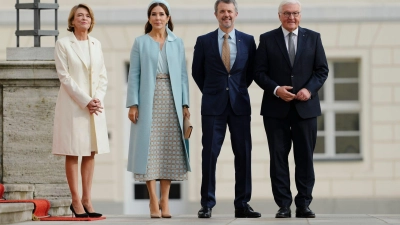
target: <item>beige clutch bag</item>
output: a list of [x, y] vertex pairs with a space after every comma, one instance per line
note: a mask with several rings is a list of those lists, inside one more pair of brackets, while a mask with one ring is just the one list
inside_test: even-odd
[[193, 127], [190, 121], [187, 117], [184, 117], [183, 126], [184, 137], [185, 139], [189, 139], [191, 135], [191, 133], [193, 129]]

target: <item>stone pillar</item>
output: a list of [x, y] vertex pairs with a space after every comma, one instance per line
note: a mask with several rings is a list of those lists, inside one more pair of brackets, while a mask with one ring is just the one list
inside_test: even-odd
[[66, 180], [64, 165], [65, 156], [55, 156], [51, 154], [54, 114], [55, 104], [60, 84], [57, 76], [54, 61], [6, 61], [0, 63], [0, 178], [0, 182], [4, 184], [21, 184], [34, 185], [34, 198], [44, 198], [52, 200], [63, 199], [70, 199], [70, 194]]

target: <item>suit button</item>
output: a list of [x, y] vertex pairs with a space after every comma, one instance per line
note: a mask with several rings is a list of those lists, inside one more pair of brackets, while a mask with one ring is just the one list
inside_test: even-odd
[[292, 78], [295, 76], [291, 75]]
[[232, 76], [229, 74], [228, 77], [229, 78]]
[[226, 89], [228, 92], [229, 88], [229, 87], [227, 87]]

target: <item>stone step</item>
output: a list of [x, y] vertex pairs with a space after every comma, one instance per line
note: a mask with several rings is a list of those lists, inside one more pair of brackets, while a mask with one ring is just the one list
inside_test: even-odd
[[3, 197], [8, 200], [24, 200], [33, 199], [33, 195], [35, 188], [35, 186], [31, 184], [4, 184], [5, 191]]
[[34, 208], [34, 204], [32, 203], [0, 203], [0, 224], [7, 224], [21, 222], [27, 221], [31, 221], [32, 219], [32, 212]]
[[[60, 216], [72, 214], [69, 209], [71, 202], [68, 186], [64, 184], [59, 185], [49, 184], [34, 184], [36, 185], [28, 184], [4, 184], [5, 189], [4, 198], [8, 200], [19, 200], [42, 199], [46, 199], [50, 201], [51, 208], [47, 214], [54, 216]], [[6, 203], [9, 204], [21, 204], [19, 203]], [[0, 213], [1, 217], [4, 215]], [[32, 205], [32, 203], [27, 203]], [[31, 214], [30, 218], [33, 216]], [[32, 214], [32, 211], [29, 213]]]
[[[32, 220], [32, 214], [34, 207], [34, 203], [0, 203], [0, 224], [6, 224]], [[71, 215], [71, 211], [68, 209], [71, 203], [71, 199], [49, 199], [51, 206], [48, 212], [49, 215], [54, 216], [60, 216]]]
[[54, 216], [58, 216], [71, 215], [72, 212], [70, 211], [69, 207], [71, 203], [71, 199], [69, 197], [68, 199], [62, 198], [58, 199], [54, 198], [52, 199], [46, 198], [50, 201], [51, 207], [48, 213], [49, 215]]
[[71, 198], [69, 188], [67, 184], [35, 184], [34, 198], [40, 198], [49, 200], [51, 205], [49, 212], [50, 215], [55, 216], [70, 215], [69, 207], [71, 203]]

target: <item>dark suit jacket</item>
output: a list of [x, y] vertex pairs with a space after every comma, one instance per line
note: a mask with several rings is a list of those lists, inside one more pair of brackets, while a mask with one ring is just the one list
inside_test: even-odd
[[311, 99], [305, 102], [293, 100], [296, 108], [299, 114], [302, 118], [310, 118], [320, 116], [321, 112], [318, 92], [327, 78], [328, 74], [328, 67], [326, 58], [319, 33], [303, 28], [299, 27], [298, 39], [296, 55], [293, 67], [291, 66], [284, 38], [284, 35], [281, 27], [265, 33], [260, 36], [260, 43], [257, 49], [255, 67], [255, 81], [264, 91], [261, 111], [261, 115], [276, 118], [283, 118], [287, 116], [290, 108], [290, 103], [284, 101], [273, 94], [274, 90], [277, 86], [292, 86], [294, 90], [290, 91], [295, 94], [304, 87], [311, 92]]
[[233, 112], [237, 115], [251, 115], [250, 98], [247, 89], [254, 79], [253, 64], [256, 48], [254, 37], [236, 30], [236, 38], [237, 54], [236, 59], [229, 74], [223, 63], [219, 52], [218, 43], [218, 30], [198, 37], [195, 46], [192, 67], [192, 75], [195, 81], [203, 95], [201, 110], [202, 115], [221, 115], [225, 109], [229, 98]]

